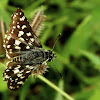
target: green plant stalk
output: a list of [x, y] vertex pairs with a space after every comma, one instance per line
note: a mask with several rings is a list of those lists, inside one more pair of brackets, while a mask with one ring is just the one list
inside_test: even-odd
[[39, 74], [38, 78], [47, 84], [55, 90], [61, 94], [67, 99], [70, 100], [74, 100], [71, 96], [66, 93], [54, 84], [48, 80], [44, 77], [40, 75]]

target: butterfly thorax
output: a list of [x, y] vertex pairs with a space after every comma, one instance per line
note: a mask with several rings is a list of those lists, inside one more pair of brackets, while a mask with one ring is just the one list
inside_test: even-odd
[[31, 65], [41, 64], [45, 61], [51, 61], [54, 57], [55, 59], [55, 53], [51, 52], [53, 51], [43, 49], [41, 48], [36, 47], [33, 49], [29, 49], [31, 50], [21, 52], [21, 55], [18, 56], [13, 58], [13, 62], [17, 62], [27, 64], [31, 64], [29, 65], [33, 64]]

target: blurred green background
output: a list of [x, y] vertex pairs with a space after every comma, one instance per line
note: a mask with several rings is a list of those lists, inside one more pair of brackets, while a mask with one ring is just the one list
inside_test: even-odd
[[[47, 17], [47, 19], [44, 23], [44, 28], [41, 32], [39, 38], [42, 44], [43, 44], [43, 48], [48, 49], [52, 48], [58, 35], [62, 32], [61, 38], [58, 40], [54, 50], [56, 53], [57, 57], [54, 61], [55, 65], [54, 64], [51, 62], [47, 63], [50, 67], [49, 72], [47, 72], [44, 76], [45, 78], [49, 80], [54, 84], [67, 93], [76, 100], [100, 100], [100, 0], [0, 0], [0, 19], [2, 19], [5, 23], [8, 30], [11, 20], [11, 16], [15, 10], [19, 7], [21, 8], [30, 22], [35, 12], [42, 8], [44, 12]], [[66, 98], [52, 88], [42, 80], [43, 79], [33, 77], [29, 77], [22, 88], [16, 92], [13, 92], [9, 90], [8, 89], [5, 82], [3, 80], [2, 74], [5, 68], [7, 58], [4, 57], [5, 53], [2, 50], [2, 42], [0, 39], [0, 100], [54, 100], [66, 100]], [[62, 75], [63, 79], [61, 78], [54, 67], [54, 66], [58, 67], [57, 68]]]

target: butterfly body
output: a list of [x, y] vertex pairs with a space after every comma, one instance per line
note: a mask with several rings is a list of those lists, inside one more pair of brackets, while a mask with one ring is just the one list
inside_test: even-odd
[[51, 52], [53, 51], [47, 50], [46, 50], [42, 48], [35, 47], [34, 49], [31, 49], [27, 51], [25, 51], [19, 52], [22, 54], [18, 56], [13, 58], [13, 62], [22, 63], [27, 64], [25, 65], [30, 64], [34, 65], [41, 64], [46, 61], [51, 61], [51, 59], [55, 57], [55, 53]]
[[34, 32], [37, 30], [32, 30], [31, 26], [30, 26], [28, 21], [24, 14], [20, 8], [18, 8], [14, 13], [11, 18], [12, 18], [12, 21], [10, 25], [10, 29], [7, 32], [7, 34], [5, 38], [4, 46], [6, 50], [6, 55], [10, 61], [6, 64], [7, 67], [3, 73], [4, 81], [6, 81], [7, 85], [10, 90], [15, 91], [19, 89], [24, 83], [27, 78], [32, 74], [36, 76], [37, 76], [46, 72], [48, 67], [47, 63], [45, 62], [50, 61], [54, 58], [55, 58], [55, 52], [54, 54], [51, 50], [47, 50], [43, 49], [41, 43], [37, 37]]

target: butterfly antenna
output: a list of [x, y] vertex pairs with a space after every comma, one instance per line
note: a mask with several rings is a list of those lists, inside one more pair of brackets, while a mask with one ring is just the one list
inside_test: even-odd
[[54, 48], [57, 42], [61, 35], [61, 33], [60, 33], [57, 38], [52, 48], [53, 51], [54, 49]]
[[53, 63], [53, 59], [52, 61], [54, 66], [61, 78], [63, 79], [63, 77], [61, 73], [60, 73], [56, 67], [54, 61]]

